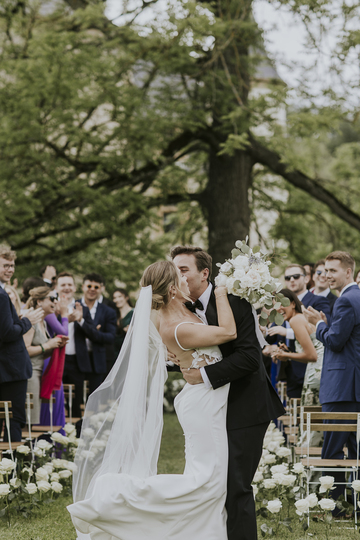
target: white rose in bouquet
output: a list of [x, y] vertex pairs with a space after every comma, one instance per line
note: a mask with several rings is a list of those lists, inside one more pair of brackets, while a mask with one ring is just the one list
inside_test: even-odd
[[272, 513], [279, 513], [282, 507], [282, 503], [279, 499], [275, 499], [273, 500], [268, 502], [267, 506], [265, 507]]
[[41, 480], [37, 482], [37, 486], [39, 491], [42, 492], [46, 493], [47, 492], [50, 490], [51, 490], [51, 484], [48, 482], [44, 480]]
[[296, 512], [299, 516], [301, 516], [305, 513], [308, 513], [310, 506], [309, 508], [309, 503], [307, 499], [301, 499], [295, 502]]
[[263, 484], [265, 489], [272, 489], [276, 488], [277, 484], [274, 479], [270, 478], [272, 479], [264, 479]]
[[256, 470], [253, 480], [254, 484], [255, 483], [259, 482], [263, 480], [263, 474], [261, 472], [257, 471]]
[[351, 485], [353, 490], [356, 492], [360, 492], [360, 480], [354, 480]]
[[233, 265], [229, 262], [227, 261], [221, 265], [220, 269], [222, 273], [229, 275], [231, 274], [233, 269]]
[[332, 511], [335, 509], [336, 505], [335, 501], [332, 499], [324, 498], [319, 501], [319, 506], [322, 508], [320, 509]]
[[0, 484], [0, 497], [2, 497], [7, 496], [10, 492], [10, 485], [8, 484]]
[[16, 448], [16, 452], [20, 454], [27, 455], [29, 454], [31, 450], [30, 449], [28, 446], [24, 445], [20, 445]]
[[35, 483], [28, 483], [24, 488], [27, 493], [31, 495], [35, 494], [36, 493], [38, 489]]
[[249, 266], [249, 258], [244, 255], [239, 255], [233, 260], [233, 264], [236, 270], [237, 269], [242, 269], [247, 270]]
[[49, 476], [49, 474], [45, 468], [41, 467], [37, 469], [35, 473], [36, 479], [38, 481], [46, 481], [47, 483]]
[[316, 507], [318, 503], [318, 499], [315, 493], [312, 493], [306, 497], [306, 499], [308, 502], [310, 508]]
[[278, 457], [282, 458], [289, 457], [291, 454], [291, 450], [287, 448], [283, 447], [281, 447], [275, 452]]
[[321, 477], [320, 478], [320, 485], [319, 492], [322, 493], [326, 492], [327, 491], [332, 488], [335, 480], [334, 477], [330, 476], [323, 476]]
[[60, 477], [58, 473], [52, 473], [50, 476], [50, 481], [53, 482], [58, 482], [60, 479]]
[[58, 473], [61, 480], [62, 479], [66, 479], [72, 476], [72, 471], [71, 471], [67, 469], [63, 470]]
[[53, 481], [51, 484], [51, 488], [54, 492], [58, 493], [62, 492], [63, 488], [62, 484], [56, 481]]
[[265, 464], [271, 464], [276, 462], [276, 456], [274, 454], [270, 454], [270, 452], [268, 455], [264, 456], [263, 460]]
[[278, 465], [275, 465], [270, 468], [271, 473], [274, 474], [278, 473], [285, 474], [288, 472], [289, 468], [287, 464], [282, 464]]

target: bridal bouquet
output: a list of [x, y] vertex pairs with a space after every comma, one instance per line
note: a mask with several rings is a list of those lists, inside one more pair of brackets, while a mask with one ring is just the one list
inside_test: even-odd
[[282, 284], [275, 278], [271, 276], [269, 268], [271, 261], [267, 259], [267, 254], [257, 246], [252, 249], [247, 244], [248, 236], [245, 241], [238, 241], [235, 243], [236, 247], [232, 251], [232, 258], [223, 263], [216, 263], [220, 269], [218, 275], [215, 279], [216, 286], [226, 286], [229, 293], [247, 300], [252, 305], [256, 304], [259, 307], [264, 307], [270, 312], [262, 311], [259, 322], [264, 326], [269, 322], [274, 322], [278, 325], [283, 324], [283, 318], [276, 310], [283, 306], [288, 306], [291, 302], [279, 292], [282, 288]]

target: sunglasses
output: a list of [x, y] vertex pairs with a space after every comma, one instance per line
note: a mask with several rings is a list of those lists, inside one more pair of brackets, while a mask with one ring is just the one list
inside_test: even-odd
[[89, 285], [87, 285], [87, 289], [93, 289], [97, 290], [100, 289], [100, 286], [96, 285], [95, 286]]
[[58, 300], [58, 296], [56, 295], [54, 296], [48, 296], [48, 297], [51, 301], [52, 302], [56, 301]]
[[316, 274], [319, 276], [324, 273], [326, 276], [326, 271], [325, 270], [321, 271], [320, 270], [316, 270]]
[[292, 277], [293, 278], [295, 279], [293, 280], [298, 280], [301, 276], [305, 277], [304, 274], [293, 274], [295, 275], [286, 276], [284, 277], [285, 281], [290, 281]]

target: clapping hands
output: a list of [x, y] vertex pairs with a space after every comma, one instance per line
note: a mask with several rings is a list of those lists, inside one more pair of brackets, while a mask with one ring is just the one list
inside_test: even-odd
[[31, 307], [24, 316], [30, 321], [32, 326], [33, 326], [42, 321], [44, 317], [44, 311], [42, 308], [38, 308], [35, 310]]
[[74, 311], [70, 314], [68, 319], [69, 323], [71, 322], [75, 322], [75, 321], [79, 322], [82, 320], [83, 316], [83, 308], [81, 304], [82, 303], [76, 302], [75, 305]]

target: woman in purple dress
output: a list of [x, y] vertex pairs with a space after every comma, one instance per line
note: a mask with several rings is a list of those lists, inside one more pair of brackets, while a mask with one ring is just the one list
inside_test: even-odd
[[[61, 323], [58, 319], [55, 313], [48, 315], [45, 320], [50, 336], [61, 335], [68, 336], [68, 315], [67, 300], [58, 298], [57, 309], [60, 311]], [[55, 400], [53, 404], [53, 425], [64, 426], [66, 422], [65, 419], [65, 415], [64, 394], [63, 385], [61, 384], [60, 390], [54, 391], [52, 395]], [[50, 425], [50, 412], [49, 403], [43, 402], [41, 406], [40, 417], [40, 425]], [[51, 359], [47, 358], [44, 362], [43, 374], [44, 373]], [[61, 430], [64, 435], [66, 433]]]

